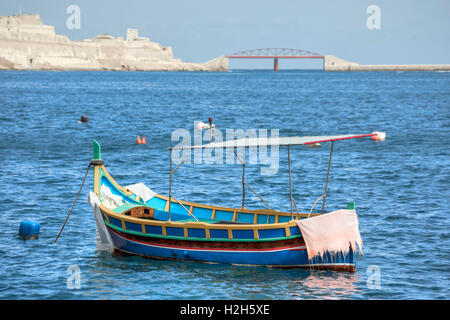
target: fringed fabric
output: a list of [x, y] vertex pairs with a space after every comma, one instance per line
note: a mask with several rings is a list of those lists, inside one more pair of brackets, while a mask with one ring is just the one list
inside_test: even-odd
[[295, 220], [303, 236], [307, 248], [308, 256], [308, 260], [318, 256], [323, 257], [326, 252], [337, 254], [342, 253], [344, 256], [350, 251], [350, 246], [355, 253], [357, 246], [362, 254], [363, 245], [361, 236], [359, 230], [358, 218], [355, 210], [339, 210], [306, 219]]

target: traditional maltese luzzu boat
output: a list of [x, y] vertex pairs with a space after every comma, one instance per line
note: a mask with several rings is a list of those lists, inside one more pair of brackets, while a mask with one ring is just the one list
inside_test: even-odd
[[[233, 208], [195, 203], [176, 199], [172, 193], [172, 175], [182, 161], [172, 170], [172, 152], [178, 148], [170, 148], [169, 192], [168, 196], [157, 194], [141, 183], [123, 187], [116, 182], [107, 170], [101, 157], [100, 145], [94, 140], [94, 157], [90, 165], [94, 167], [94, 190], [89, 193], [89, 200], [94, 213], [97, 229], [97, 243], [108, 247], [111, 251], [148, 257], [158, 259], [194, 261], [213, 263], [224, 263], [238, 265], [322, 269], [354, 272], [357, 251], [362, 252], [362, 243], [354, 203], [347, 204], [347, 208], [325, 213], [324, 209], [334, 141], [374, 136], [374, 134], [324, 136], [308, 137], [246, 138], [221, 142], [214, 142], [198, 146], [178, 147], [182, 149], [209, 148], [233, 148], [236, 156], [243, 166], [242, 183], [242, 207]], [[256, 193], [268, 208], [254, 210], [245, 208], [245, 188], [255, 191], [245, 182], [245, 147], [264, 146], [287, 146], [289, 164], [290, 212], [282, 212], [273, 209]], [[331, 148], [324, 194], [315, 202], [322, 200], [322, 211], [313, 213], [313, 208], [308, 212], [300, 213], [292, 196], [292, 190], [289, 147], [300, 145], [316, 145], [324, 142], [331, 142]], [[236, 152], [237, 148], [244, 151], [240, 159]]]

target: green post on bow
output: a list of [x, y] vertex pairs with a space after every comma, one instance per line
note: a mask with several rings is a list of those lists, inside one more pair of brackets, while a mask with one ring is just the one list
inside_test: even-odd
[[353, 200], [352, 202], [348, 202], [347, 205], [347, 210], [355, 210], [356, 208], [356, 204]]
[[92, 159], [97, 160], [101, 160], [101, 147], [99, 143], [95, 140], [93, 140], [93, 146], [94, 158]]

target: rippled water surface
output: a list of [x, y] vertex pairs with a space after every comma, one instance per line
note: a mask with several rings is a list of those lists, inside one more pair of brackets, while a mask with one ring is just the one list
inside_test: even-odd
[[[433, 299], [449, 299], [449, 261], [450, 97], [450, 73], [420, 72], [327, 73], [319, 71], [238, 71], [220, 73], [26, 72], [1, 71], [0, 76], [0, 183], [0, 299]], [[345, 207], [348, 200], [356, 202], [366, 254], [358, 259], [357, 272], [353, 274], [322, 271], [269, 269], [195, 263], [158, 261], [137, 257], [118, 257], [96, 250], [94, 217], [86, 199], [92, 184], [92, 172], [58, 243], [53, 242], [72, 204], [92, 155], [92, 139], [98, 140], [102, 146], [102, 156], [111, 174], [122, 185], [143, 182], [159, 193], [167, 194], [170, 136], [175, 129], [187, 129], [193, 134], [195, 121], [204, 121], [213, 116], [217, 129], [279, 129], [281, 136], [387, 132], [387, 140], [381, 143], [365, 139], [335, 143], [326, 208], [332, 210]], [[174, 177], [173, 191], [177, 198], [226, 206], [241, 206], [241, 167], [237, 165], [190, 165], [181, 166]], [[320, 148], [294, 147], [291, 151], [295, 199], [301, 211], [308, 211], [324, 188], [330, 145], [324, 142]], [[276, 209], [290, 211], [286, 150], [281, 148], [278, 174], [271, 176], [262, 176], [258, 165], [247, 165], [246, 181]], [[42, 226], [39, 240], [23, 241], [17, 235], [20, 222], [25, 219], [39, 222]], [[78, 266], [81, 272], [81, 289], [68, 289], [69, 266]], [[262, 205], [255, 196], [247, 192], [246, 206], [256, 208]], [[147, 145], [135, 145], [137, 135], [146, 135]], [[81, 115], [87, 115], [90, 122], [83, 124], [78, 122]], [[379, 287], [375, 281], [379, 269]]]

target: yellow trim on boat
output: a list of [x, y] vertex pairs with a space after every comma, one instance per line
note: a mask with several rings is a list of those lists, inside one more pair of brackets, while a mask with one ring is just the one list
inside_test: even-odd
[[[193, 213], [195, 208], [212, 209], [211, 219], [215, 219], [217, 209], [218, 211], [234, 212], [232, 222], [236, 222], [238, 213], [246, 213], [254, 215], [253, 224], [231, 224], [223, 223], [216, 225], [208, 223], [190, 221], [186, 222], [151, 220], [132, 217], [119, 214], [111, 210], [102, 204], [101, 208], [106, 214], [107, 223], [110, 223], [109, 216], [113, 217], [122, 221], [123, 229], [126, 229], [125, 222], [132, 222], [142, 225], [143, 231], [147, 225], [157, 226], [161, 226], [163, 235], [166, 235], [166, 226], [199, 229], [205, 229], [209, 235], [211, 229], [228, 230], [228, 235], [229, 239], [233, 239], [232, 230], [253, 230], [268, 229], [274, 229], [285, 228], [286, 235], [290, 236], [290, 232], [289, 228], [297, 225], [294, 220], [281, 223], [279, 221], [279, 216], [291, 216], [291, 213], [278, 211], [270, 209], [251, 210], [246, 208], [233, 208], [207, 205], [186, 201], [179, 200], [184, 205], [190, 207], [189, 212]], [[94, 189], [97, 194], [99, 193], [100, 175], [100, 168], [106, 176], [111, 182], [116, 187], [127, 195], [133, 194], [131, 191], [119, 185], [109, 173], [104, 165], [94, 166]], [[274, 223], [257, 224], [258, 215], [274, 216]], [[156, 193], [155, 197], [166, 201], [165, 210], [168, 211], [168, 197]], [[301, 213], [299, 217], [307, 217], [308, 213]], [[312, 217], [320, 214], [311, 214]], [[176, 203], [173, 199], [171, 203]]]
[[94, 166], [94, 193], [98, 195], [96, 196], [99, 196], [99, 182], [100, 184], [99, 177], [99, 166]]
[[[222, 211], [233, 212], [233, 222], [236, 222], [238, 212], [239, 213], [260, 214], [269, 215], [273, 215], [275, 219], [275, 223], [279, 222], [278, 216], [291, 216], [291, 212], [284, 212], [271, 209], [261, 209], [253, 210], [245, 208], [236, 208], [208, 205], [197, 203], [181, 200], [178, 201], [185, 206], [189, 206], [190, 211], [192, 214], [195, 208], [211, 209], [214, 216], [211, 216], [211, 219], [215, 219], [215, 212], [218, 211]], [[129, 196], [133, 193], [127, 189], [119, 185], [112, 177], [107, 170], [103, 164], [99, 166], [95, 166], [96, 171], [95, 174], [95, 180], [99, 181], [98, 177], [99, 173], [98, 169], [102, 169], [104, 173], [117, 188]], [[161, 199], [166, 201], [164, 211], [168, 211], [169, 204], [168, 197], [159, 194], [155, 194], [154, 197]], [[299, 216], [304, 218], [308, 217], [308, 213], [300, 213]], [[311, 214], [311, 217], [315, 216], [320, 214]], [[176, 203], [176, 201], [172, 199], [172, 203]], [[96, 192], [98, 195], [98, 190]], [[299, 215], [295, 214], [297, 217]], [[99, 189], [99, 186], [96, 188]]]
[[128, 222], [152, 226], [159, 226], [163, 227], [163, 233], [166, 227], [188, 228], [199, 229], [203, 229], [207, 228], [211, 229], [230, 230], [246, 230], [275, 229], [286, 228], [290, 234], [289, 228], [297, 225], [295, 221], [293, 220], [281, 223], [263, 224], [229, 224], [225, 223], [217, 224], [213, 224], [204, 222], [188, 221], [189, 222], [172, 221], [152, 220], [133, 217], [117, 213], [102, 204], [101, 203], [100, 208], [105, 214], [109, 222], [108, 216], [122, 221], [123, 226], [125, 222]]
[[290, 237], [291, 235], [290, 229], [287, 225], [285, 228], [285, 235], [286, 237]]

